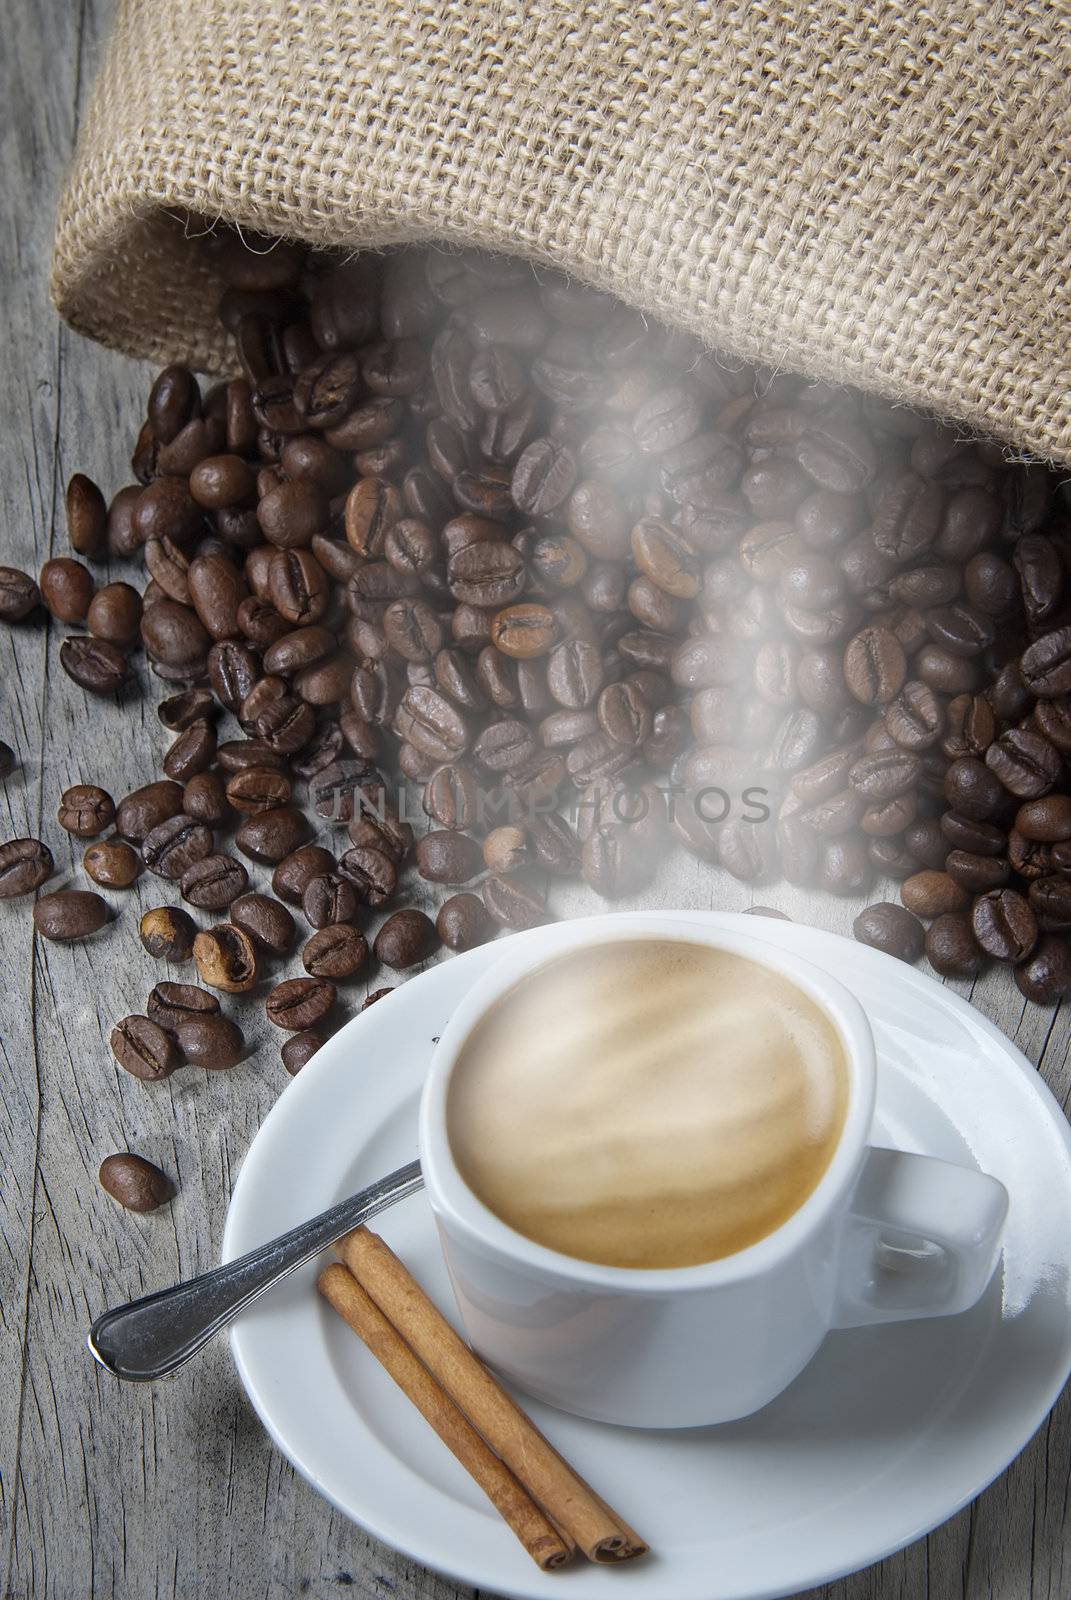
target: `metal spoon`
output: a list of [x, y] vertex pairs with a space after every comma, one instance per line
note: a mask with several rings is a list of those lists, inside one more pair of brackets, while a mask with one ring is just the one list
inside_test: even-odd
[[195, 1354], [238, 1313], [333, 1242], [423, 1186], [419, 1162], [413, 1161], [312, 1219], [239, 1258], [189, 1280], [104, 1313], [92, 1325], [87, 1340], [90, 1351], [102, 1366], [123, 1380], [148, 1381], [174, 1372]]

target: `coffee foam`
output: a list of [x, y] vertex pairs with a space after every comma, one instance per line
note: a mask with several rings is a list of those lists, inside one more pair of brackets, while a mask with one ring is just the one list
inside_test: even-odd
[[724, 1258], [768, 1235], [792, 1215], [817, 1185], [839, 1140], [848, 1102], [848, 1070], [840, 1037], [824, 1012], [789, 980], [748, 959], [696, 943], [645, 940], [610, 944], [565, 955], [526, 978], [500, 999], [468, 1036], [452, 1077], [447, 1106], [448, 1135], [457, 1165], [470, 1188], [498, 1217], [536, 1242], [573, 1256], [618, 1266], [671, 1268]]

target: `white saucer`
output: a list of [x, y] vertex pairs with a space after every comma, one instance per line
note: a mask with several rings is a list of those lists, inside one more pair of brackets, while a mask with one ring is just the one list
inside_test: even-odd
[[[795, 1384], [764, 1411], [739, 1423], [681, 1433], [639, 1432], [582, 1421], [533, 1402], [523, 1403], [557, 1446], [651, 1543], [652, 1554], [625, 1572], [578, 1564], [552, 1575], [539, 1572], [449, 1453], [342, 1322], [318, 1300], [310, 1266], [239, 1320], [231, 1339], [239, 1375], [273, 1440], [314, 1487], [370, 1533], [464, 1584], [516, 1597], [623, 1595], [634, 1600], [764, 1600], [796, 1593], [872, 1563], [926, 1533], [969, 1501], [1019, 1453], [1053, 1405], [1071, 1371], [1071, 1133], [1058, 1105], [1028, 1061], [982, 1016], [930, 978], [860, 944], [793, 924], [748, 918], [748, 932], [806, 954], [855, 991], [874, 1024], [880, 1061], [876, 1140], [978, 1166], [1003, 1180], [1011, 1196], [1002, 1272], [980, 1305], [966, 1316], [833, 1334]], [[436, 966], [348, 1023], [287, 1088], [249, 1150], [233, 1195], [224, 1240], [224, 1258], [240, 1254], [413, 1157], [419, 1092], [433, 1042], [461, 993], [500, 953], [492, 945]], [[454, 1310], [427, 1202], [418, 1194], [375, 1223], [448, 1315]], [[734, 914], [680, 913], [683, 921], [735, 925]]]

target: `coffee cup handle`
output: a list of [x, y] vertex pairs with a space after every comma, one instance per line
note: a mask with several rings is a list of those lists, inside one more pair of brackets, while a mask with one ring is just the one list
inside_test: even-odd
[[856, 1187], [845, 1226], [840, 1265], [840, 1286], [832, 1326], [842, 1328], [956, 1314], [974, 1306], [989, 1284], [999, 1259], [1001, 1234], [1008, 1207], [1008, 1192], [996, 1178], [939, 1159], [890, 1149], [870, 1148]]

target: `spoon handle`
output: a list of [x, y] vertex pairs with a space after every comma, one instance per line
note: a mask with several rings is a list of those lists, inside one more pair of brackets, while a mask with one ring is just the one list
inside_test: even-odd
[[331, 1208], [239, 1258], [182, 1283], [106, 1312], [91, 1325], [87, 1345], [98, 1362], [119, 1378], [145, 1382], [176, 1371], [237, 1314], [265, 1292], [339, 1238], [423, 1186], [419, 1163], [415, 1160]]

